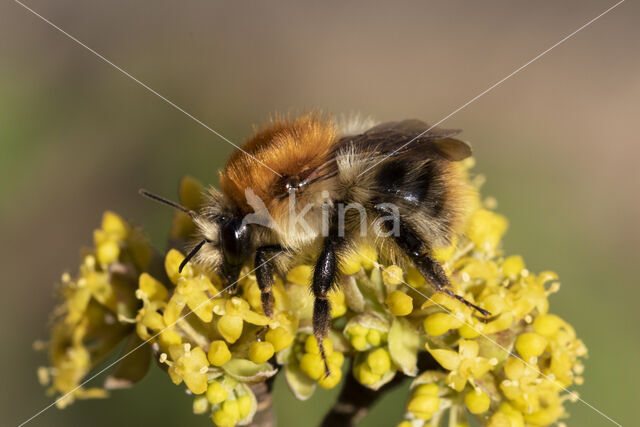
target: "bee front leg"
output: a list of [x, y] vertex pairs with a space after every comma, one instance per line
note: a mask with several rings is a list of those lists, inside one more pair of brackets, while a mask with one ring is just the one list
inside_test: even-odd
[[324, 349], [323, 341], [327, 336], [331, 324], [330, 309], [330, 303], [326, 295], [330, 291], [336, 280], [337, 266], [338, 260], [336, 251], [339, 241], [338, 236], [330, 236], [325, 239], [321, 253], [317, 260], [314, 270], [312, 286], [313, 293], [315, 297], [312, 322], [314, 335], [317, 341], [319, 350], [325, 366], [325, 375], [329, 377], [330, 371]]
[[256, 271], [256, 278], [258, 286], [261, 292], [261, 301], [264, 314], [269, 318], [273, 318], [273, 310], [274, 300], [272, 290], [271, 290], [274, 283], [273, 273], [273, 269], [269, 255], [274, 253], [276, 254], [282, 252], [282, 247], [278, 245], [271, 245], [267, 246], [263, 246], [257, 249], [254, 263], [254, 267]]

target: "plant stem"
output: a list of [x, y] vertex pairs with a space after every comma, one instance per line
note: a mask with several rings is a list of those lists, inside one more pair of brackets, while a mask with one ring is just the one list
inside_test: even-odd
[[[355, 427], [366, 416], [375, 402], [389, 391], [401, 384], [407, 377], [400, 372], [389, 382], [376, 391], [370, 389], [360, 384], [355, 378], [353, 374], [353, 361], [346, 376], [345, 383], [336, 403], [332, 408], [325, 416], [320, 427]], [[429, 353], [420, 353], [418, 361], [418, 367], [420, 371], [433, 370], [437, 370], [442, 369]]]
[[272, 394], [273, 378], [270, 378], [263, 382], [252, 384], [250, 387], [257, 399], [257, 409], [252, 421], [251, 426], [258, 427], [275, 427], [275, 414], [273, 408], [273, 398]]
[[330, 411], [326, 414], [321, 424], [321, 427], [352, 426], [356, 426], [368, 413], [373, 404], [388, 391], [399, 385], [405, 379], [404, 375], [398, 374], [388, 383], [376, 391], [370, 389], [361, 385], [355, 378], [352, 371], [354, 366], [352, 364], [345, 378], [345, 383], [341, 391], [337, 401]]

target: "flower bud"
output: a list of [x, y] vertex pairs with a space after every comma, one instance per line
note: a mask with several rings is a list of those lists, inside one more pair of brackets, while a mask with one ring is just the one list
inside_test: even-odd
[[227, 412], [222, 409], [217, 409], [213, 414], [211, 418], [215, 425], [219, 427], [233, 427], [236, 422], [232, 414], [228, 414]]
[[484, 412], [488, 410], [490, 405], [490, 399], [488, 395], [480, 390], [476, 389], [469, 392], [465, 395], [465, 404], [469, 410], [473, 414], [479, 414]]
[[367, 363], [362, 363], [357, 366], [354, 372], [357, 380], [364, 385], [372, 386], [377, 383], [381, 380], [381, 375], [373, 373], [369, 367]]
[[545, 337], [551, 337], [559, 330], [562, 325], [562, 320], [558, 316], [551, 314], [544, 314], [537, 316], [533, 323], [533, 327], [535, 332]]
[[220, 403], [226, 400], [228, 396], [228, 392], [218, 381], [214, 381], [209, 384], [206, 393], [206, 400], [213, 405]]
[[117, 242], [112, 240], [108, 240], [97, 246], [96, 254], [99, 264], [104, 265], [111, 264], [117, 262], [118, 258], [120, 254], [120, 249]]
[[319, 386], [325, 389], [329, 389], [333, 388], [338, 385], [342, 377], [342, 371], [339, 369], [331, 369], [329, 375], [327, 376], [323, 373], [321, 377], [318, 381]]
[[424, 320], [423, 324], [426, 334], [433, 336], [438, 336], [444, 334], [450, 329], [455, 329], [460, 327], [464, 324], [461, 320], [448, 313], [439, 312], [430, 315]]
[[313, 271], [311, 265], [300, 265], [291, 269], [286, 275], [286, 279], [290, 282], [306, 286], [310, 285], [312, 278]]
[[439, 397], [435, 396], [421, 395], [413, 396], [408, 405], [407, 409], [415, 416], [423, 420], [427, 420], [431, 418], [435, 412], [439, 409], [440, 401]]
[[532, 357], [536, 357], [541, 355], [544, 351], [547, 345], [547, 340], [543, 336], [533, 333], [527, 332], [529, 333], [524, 333], [519, 336], [516, 341], [516, 349], [521, 356], [526, 360]]
[[270, 342], [273, 346], [276, 353], [290, 346], [293, 341], [294, 337], [288, 330], [282, 327], [278, 327], [268, 331], [265, 336], [266, 341]]
[[206, 412], [209, 408], [209, 404], [207, 398], [204, 396], [196, 396], [196, 397], [193, 402], [192, 408], [194, 414], [202, 414]]
[[355, 274], [359, 272], [361, 268], [360, 257], [353, 253], [351, 253], [342, 259], [340, 266], [340, 270], [343, 274], [350, 275]]
[[228, 362], [231, 358], [231, 354], [227, 345], [224, 341], [220, 340], [216, 340], [211, 343], [209, 349], [207, 357], [211, 364], [218, 367], [223, 365]]
[[397, 285], [403, 282], [403, 270], [399, 266], [395, 265], [391, 265], [382, 271], [382, 278], [384, 283], [390, 285]]
[[385, 302], [391, 313], [397, 316], [405, 316], [411, 313], [413, 309], [413, 301], [411, 297], [400, 291], [397, 290], [390, 293], [387, 297]]
[[409, 285], [415, 288], [418, 288], [426, 284], [426, 280], [422, 274], [414, 267], [409, 267], [406, 272], [406, 280]]
[[371, 270], [376, 265], [378, 258], [378, 251], [373, 247], [369, 245], [360, 247], [358, 251], [361, 265], [366, 270]]
[[347, 310], [346, 299], [344, 293], [341, 289], [334, 289], [328, 294], [328, 298], [330, 305], [330, 312], [332, 318], [336, 318], [341, 316], [345, 314]]
[[371, 371], [375, 374], [381, 375], [388, 371], [391, 367], [391, 363], [390, 356], [387, 350], [383, 348], [378, 348], [370, 353], [367, 357], [367, 363]]
[[234, 399], [235, 400], [227, 400], [223, 402], [222, 407], [223, 411], [232, 416], [236, 421], [240, 419], [240, 415], [238, 401]]
[[359, 351], [363, 351], [367, 349], [368, 345], [367, 338], [366, 340], [365, 336], [359, 335], [357, 335], [352, 337], [350, 341], [355, 350]]
[[247, 394], [240, 396], [237, 400], [240, 419], [243, 419], [247, 417], [251, 411], [252, 405], [253, 403], [251, 397]]
[[524, 261], [523, 261], [522, 257], [518, 255], [513, 255], [515, 256], [510, 256], [505, 259], [502, 265], [502, 269], [505, 276], [510, 277], [515, 277], [519, 276], [522, 271], [525, 267]]
[[[305, 352], [313, 354], [320, 354], [320, 350], [318, 346], [317, 340], [314, 335], [310, 335], [305, 342]], [[322, 342], [323, 347], [325, 356], [329, 356], [333, 351], [333, 344], [331, 340], [326, 337]]]
[[248, 353], [250, 360], [256, 364], [260, 364], [265, 362], [271, 358], [274, 354], [274, 345], [267, 341], [263, 341], [261, 342], [254, 342], [250, 345]]
[[480, 335], [480, 327], [484, 324], [476, 325], [470, 325], [466, 323], [465, 323], [458, 329], [458, 333], [462, 338], [469, 339], [474, 338]]
[[367, 332], [366, 339], [368, 343], [375, 347], [380, 345], [380, 344], [382, 340], [382, 334], [376, 329], [371, 329]]
[[305, 353], [300, 360], [300, 367], [303, 372], [312, 379], [317, 380], [325, 373], [324, 364], [320, 355], [319, 354]]
[[327, 362], [329, 366], [332, 370], [335, 369], [339, 370], [342, 366], [344, 362], [344, 356], [342, 353], [338, 352], [333, 352], [332, 354], [327, 357]]
[[231, 344], [235, 343], [240, 336], [242, 332], [243, 328], [243, 321], [242, 317], [238, 316], [226, 315], [222, 315], [219, 319], [217, 323], [218, 330], [225, 340]]
[[439, 391], [439, 387], [435, 384], [433, 383], [430, 383], [426, 384], [422, 384], [416, 388], [413, 392], [414, 396], [424, 395], [431, 396], [438, 396]]

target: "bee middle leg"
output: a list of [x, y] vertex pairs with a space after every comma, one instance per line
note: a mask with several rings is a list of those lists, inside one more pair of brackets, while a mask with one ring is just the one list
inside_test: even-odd
[[324, 349], [323, 340], [327, 337], [331, 322], [330, 311], [331, 307], [327, 295], [336, 282], [337, 275], [338, 259], [337, 250], [344, 238], [340, 237], [335, 233], [331, 233], [325, 238], [322, 250], [316, 262], [313, 274], [312, 289], [315, 298], [313, 312], [313, 332], [318, 344], [319, 351], [324, 363], [326, 377], [330, 375], [330, 371]]
[[[434, 287], [436, 291], [442, 292], [454, 298], [485, 316], [490, 316], [490, 312], [487, 311], [470, 302], [463, 297], [454, 293], [450, 282], [442, 266], [431, 256], [428, 244], [422, 240], [418, 234], [407, 224], [401, 220], [398, 235], [393, 236], [396, 243], [408, 257], [412, 260], [416, 267], [429, 283]], [[393, 228], [389, 228], [389, 232]]]
[[265, 316], [272, 318], [274, 301], [272, 290], [271, 290], [274, 283], [273, 268], [269, 256], [274, 257], [270, 254], [276, 254], [282, 252], [282, 247], [278, 245], [270, 245], [260, 247], [256, 250], [256, 254], [254, 263], [254, 267], [256, 272], [256, 280], [261, 293], [261, 302], [263, 310]]

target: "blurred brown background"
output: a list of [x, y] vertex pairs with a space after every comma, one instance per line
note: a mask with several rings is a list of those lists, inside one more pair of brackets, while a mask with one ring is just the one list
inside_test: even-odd
[[[122, 1], [27, 1], [32, 8], [238, 144], [273, 111], [319, 107], [334, 113], [359, 111], [383, 120], [415, 117], [435, 122], [613, 4], [608, 1], [531, 2], [527, 1], [334, 2]], [[638, 53], [640, 4], [628, 1], [442, 124], [461, 128], [474, 147], [479, 171], [488, 176], [484, 194], [495, 196], [511, 224], [506, 240], [506, 251], [524, 255], [530, 270], [555, 269], [564, 285], [552, 299], [552, 309], [573, 323], [589, 348], [585, 385], [577, 389], [585, 400], [620, 423], [632, 425], [636, 420], [640, 343], [638, 328], [640, 226], [639, 169], [640, 57]], [[47, 337], [46, 322], [53, 305], [52, 286], [64, 270], [75, 271], [80, 247], [88, 244], [104, 210], [112, 209], [146, 228], [157, 247], [163, 246], [171, 212], [136, 195], [140, 186], [174, 197], [178, 181], [185, 173], [216, 184], [216, 173], [232, 147], [12, 1], [0, 4], [0, 159], [2, 206], [0, 213], [2, 292], [0, 299], [0, 425], [17, 425], [51, 402], [37, 382], [35, 369], [46, 360], [30, 348], [34, 340]], [[80, 402], [62, 411], [53, 408], [32, 421], [31, 425], [212, 425], [206, 417], [190, 415], [191, 399], [157, 372], [132, 390], [117, 392], [109, 400]], [[305, 403], [295, 402], [280, 382], [276, 402], [281, 426], [314, 425], [336, 393], [326, 392]], [[406, 391], [387, 396], [363, 425], [392, 425], [400, 419]], [[583, 403], [570, 404], [570, 426], [611, 425]]]

